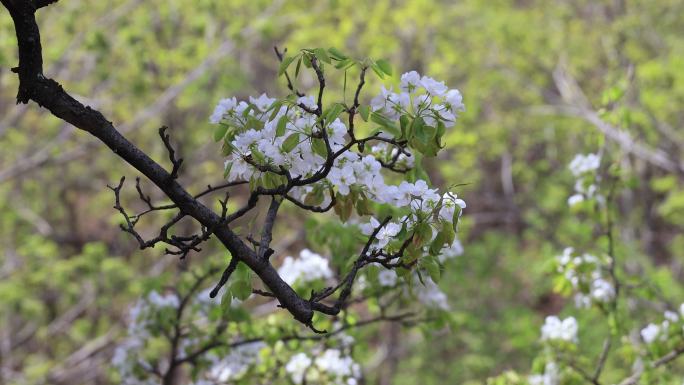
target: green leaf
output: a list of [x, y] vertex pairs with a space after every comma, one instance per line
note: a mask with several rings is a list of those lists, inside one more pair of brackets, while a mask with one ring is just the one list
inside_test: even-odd
[[441, 268], [438, 262], [435, 257], [429, 256], [431, 257], [424, 258], [421, 262], [422, 266], [426, 269], [431, 278], [435, 283], [439, 282], [441, 275]]
[[412, 133], [411, 126], [408, 115], [402, 115], [401, 114], [399, 122], [400, 120], [401, 139], [411, 139]]
[[418, 247], [420, 247], [430, 240], [432, 237], [432, 229], [429, 224], [424, 222], [420, 222], [415, 228], [414, 233], [413, 243]]
[[213, 138], [215, 142], [222, 140], [226, 133], [229, 127], [228, 125], [224, 124], [219, 124], [215, 129], [214, 131]]
[[396, 137], [400, 134], [400, 132], [395, 125], [393, 121], [390, 120], [384, 116], [376, 112], [371, 112], [370, 117], [371, 121], [379, 125], [387, 132], [391, 134]]
[[293, 133], [284, 140], [282, 147], [283, 151], [288, 152], [292, 151], [298, 144], [300, 141], [299, 134], [297, 133]]
[[318, 155], [324, 158], [327, 158], [327, 149], [325, 143], [322, 139], [318, 139], [312, 138], [311, 141], [312, 150]]
[[442, 227], [431, 244], [429, 251], [430, 255], [437, 256], [440, 252], [443, 247], [450, 244], [454, 241], [455, 237], [455, 232], [450, 224], [443, 222]]
[[295, 55], [297, 56], [286, 57], [284, 58], [279, 67], [278, 74], [278, 76], [282, 76], [286, 71], [289, 66], [299, 55]]
[[382, 70], [378, 65], [377, 63], [373, 62], [372, 61], [370, 66], [372, 70], [376, 73], [376, 75], [382, 79], [384, 79], [385, 74]]
[[314, 206], [318, 206], [324, 201], [323, 185], [319, 184], [316, 184], [313, 190], [309, 193], [306, 196], [303, 203], [307, 205]]
[[222, 296], [221, 299], [221, 306], [224, 311], [225, 311], [229, 310], [231, 305], [232, 299], [232, 295], [230, 291], [231, 290], [226, 290]]
[[251, 283], [246, 280], [242, 279], [234, 282], [231, 286], [230, 290], [235, 298], [242, 300], [246, 300], [252, 293], [252, 288]]
[[370, 106], [366, 105], [361, 105], [358, 110], [363, 120], [367, 122], [369, 118], [370, 110]]
[[303, 60], [303, 62], [306, 68], [312, 68], [310, 54], [306, 54], [302, 56]]
[[376, 62], [376, 63], [378, 67], [383, 73], [388, 75], [391, 76], [392, 74], [392, 69], [390, 63], [386, 60], [385, 59], [381, 59]]
[[302, 57], [300, 56], [297, 62], [297, 64], [295, 70], [295, 80], [298, 76], [300, 71], [302, 61]]
[[344, 111], [344, 107], [343, 105], [339, 103], [335, 103], [324, 113], [326, 121], [331, 122], [335, 120]]
[[373, 214], [372, 206], [370, 201], [365, 195], [361, 194], [361, 196], [356, 200], [356, 204], [355, 205], [357, 213], [362, 216], [365, 215], [369, 215]]
[[313, 50], [314, 54], [318, 59], [319, 61], [331, 64], [331, 60], [327, 53], [325, 49], [321, 48], [317, 48]]
[[429, 126], [426, 126], [424, 121], [421, 117], [417, 117], [412, 123], [411, 129], [416, 138], [423, 144], [427, 144], [431, 138], [429, 130]]
[[350, 196], [347, 196], [344, 200], [341, 209], [340, 219], [344, 222], [345, 222], [350, 218], [353, 211], [354, 206], [353, 201]]
[[277, 124], [276, 131], [276, 136], [279, 137], [284, 135], [286, 131], [287, 124], [289, 121], [288, 117], [284, 115], [279, 120]]
[[455, 232], [457, 231], [458, 223], [460, 218], [461, 212], [462, 209], [458, 206], [457, 206], [454, 211], [454, 213], [452, 219], [452, 227]]
[[351, 64], [353, 64], [353, 61], [349, 59], [344, 59], [335, 64], [334, 66], [336, 69], [340, 69], [344, 67], [348, 66]]
[[260, 151], [252, 146], [251, 153], [252, 158], [256, 161], [257, 164], [264, 164], [266, 163], [266, 159], [264, 154]]
[[348, 58], [347, 56], [340, 51], [333, 47], [332, 47], [328, 49], [328, 51], [332, 57], [338, 60], [343, 60]]

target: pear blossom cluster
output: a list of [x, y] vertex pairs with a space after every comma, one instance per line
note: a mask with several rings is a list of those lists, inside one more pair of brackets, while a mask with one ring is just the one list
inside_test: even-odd
[[578, 339], [577, 337], [578, 327], [577, 320], [573, 317], [569, 317], [561, 320], [558, 316], [547, 316], [545, 322], [541, 329], [541, 341], [564, 341], [576, 343]]
[[[349, 138], [347, 125], [339, 118], [323, 121], [311, 112], [318, 108], [312, 96], [301, 96], [295, 101], [280, 101], [263, 94], [257, 98], [250, 97], [248, 102], [233, 98], [220, 100], [210, 118], [210, 122], [234, 128], [233, 134], [226, 138], [231, 151], [225, 163], [228, 181], [260, 179], [267, 172], [285, 170], [294, 178], [309, 177], [323, 169], [328, 151], [335, 155], [333, 165], [322, 182], [346, 197], [354, 187], [364, 192], [377, 202], [399, 205], [405, 201], [410, 187], [416, 191], [427, 188], [426, 184], [414, 186], [388, 186], [384, 181], [381, 161], [408, 169], [414, 166], [414, 160], [409, 149], [385, 142], [380, 142], [372, 146], [369, 154], [358, 153], [351, 150], [343, 151]], [[458, 112], [464, 109], [460, 92], [454, 89], [448, 90], [444, 84], [426, 76], [421, 77], [414, 71], [402, 75], [401, 87], [404, 91], [399, 99], [416, 100], [413, 118], [421, 116], [429, 126], [441, 122], [447, 127], [453, 126]], [[381, 113], [389, 111], [385, 107], [393, 95], [383, 88], [381, 95], [373, 99], [370, 108]], [[313, 185], [295, 187], [291, 194], [301, 200], [313, 190]], [[324, 130], [327, 137], [329, 148], [316, 151], [315, 143]], [[401, 113], [409, 114], [409, 110], [403, 109]]]
[[570, 163], [568, 167], [576, 179], [574, 187], [574, 194], [568, 198], [568, 206], [574, 206], [586, 200], [595, 198], [601, 200], [601, 196], [597, 194], [598, 188], [596, 183], [596, 177], [595, 172], [600, 166], [601, 159], [599, 155], [590, 153], [586, 155], [581, 154], [577, 154]]
[[593, 303], [602, 304], [608, 303], [614, 299], [616, 294], [614, 286], [605, 271], [605, 266], [610, 262], [596, 256], [586, 253], [580, 255], [575, 253], [574, 248], [565, 248], [562, 254], [556, 257], [557, 263], [557, 271], [572, 287], [575, 292], [575, 305], [579, 308], [583, 308], [590, 307]]
[[398, 120], [401, 115], [409, 115], [415, 118], [421, 118], [429, 126], [436, 127], [440, 121], [447, 128], [454, 126], [458, 114], [465, 110], [461, 93], [456, 89], [450, 89], [443, 83], [427, 76], [421, 76], [417, 71], [410, 71], [401, 76], [400, 93], [394, 93], [391, 88], [387, 89], [383, 86], [381, 93], [371, 100], [371, 108], [391, 120]]
[[[445, 225], [456, 221], [467, 204], [453, 192], [439, 193], [437, 189], [432, 189], [425, 180], [403, 181], [398, 184], [387, 183], [382, 169], [408, 170], [415, 166], [415, 158], [410, 147], [395, 140], [383, 130], [371, 142], [371, 146], [348, 146], [353, 137], [349, 126], [336, 114], [328, 115], [329, 110], [321, 111], [315, 99], [307, 95], [281, 100], [263, 94], [241, 102], [234, 98], [220, 100], [210, 118], [210, 122], [225, 126], [224, 147], [228, 153], [225, 165], [227, 180], [263, 183], [269, 178], [270, 183], [284, 183], [284, 178], [300, 180], [314, 176], [322, 176], [307, 184], [288, 186], [287, 195], [298, 202], [315, 201], [317, 206], [327, 207], [334, 197], [359, 197], [375, 203], [404, 209], [403, 215], [381, 226], [380, 221], [371, 215], [359, 228], [367, 236], [374, 235], [372, 249], [379, 250], [397, 245], [399, 234], [409, 234], [417, 228], [426, 224], [432, 228], [429, 232], [434, 240]], [[421, 125], [446, 128], [453, 126], [459, 113], [464, 110], [462, 94], [457, 90], [448, 88], [444, 83], [412, 71], [401, 75], [400, 93], [396, 94], [384, 88], [370, 103], [370, 111], [389, 120], [420, 121]], [[287, 257], [280, 268], [279, 274], [289, 284], [329, 279], [332, 275], [326, 259], [306, 250], [298, 259]], [[463, 252], [461, 244], [450, 235], [439, 256], [440, 263]], [[425, 296], [435, 307], [446, 308], [445, 301], [432, 290]], [[440, 134], [430, 130], [433, 140], [439, 141]], [[386, 272], [383, 281], [388, 284], [393, 278]], [[430, 245], [422, 243], [423, 251], [428, 252]]]
[[684, 331], [684, 304], [681, 304], [678, 312], [667, 310], [663, 314], [663, 320], [660, 324], [650, 323], [639, 332], [645, 344], [653, 344], [659, 341], [666, 341], [675, 336], [681, 336]]
[[333, 273], [329, 266], [329, 261], [320, 255], [313, 252], [308, 249], [303, 249], [300, 253], [297, 259], [290, 256], [286, 257], [278, 271], [279, 274], [284, 281], [291, 285], [295, 283], [305, 283], [320, 280], [326, 280], [332, 278]]
[[[244, 126], [251, 122], [257, 126], [264, 125], [261, 129], [252, 128], [238, 134], [230, 143], [234, 151], [225, 162], [229, 181], [257, 179], [266, 172], [259, 169], [256, 165], [267, 165], [273, 169], [286, 168], [293, 177], [309, 177], [323, 168], [326, 159], [314, 152], [311, 142], [311, 135], [319, 129], [316, 116], [307, 112], [298, 106], [309, 103], [301, 98], [299, 104], [290, 106], [280, 106], [278, 110], [270, 111], [275, 105], [276, 100], [263, 94], [258, 98], [251, 98], [249, 104], [243, 101], [238, 103], [233, 99], [223, 99], [216, 108], [215, 115], [222, 114], [222, 121], [227, 121], [236, 126]], [[387, 185], [381, 172], [382, 165], [375, 155], [362, 155], [349, 150], [336, 157], [333, 165], [323, 183], [335, 188], [338, 194], [346, 197], [354, 187], [363, 192], [374, 201], [400, 207], [410, 205], [424, 210], [433, 209], [440, 200], [445, 203], [443, 217], [451, 219], [448, 214], [457, 206], [464, 208], [466, 203], [451, 192], [441, 197], [422, 180], [411, 183], [404, 181], [399, 186]], [[346, 143], [347, 126], [337, 118], [326, 127], [330, 147], [333, 152], [339, 152]], [[371, 151], [379, 157], [394, 157], [399, 150], [395, 148], [390, 149], [386, 143], [372, 147]], [[308, 185], [293, 189], [292, 195], [302, 201], [315, 187]], [[397, 162], [408, 167], [412, 166], [412, 158], [402, 153]], [[281, 117], [287, 121], [283, 135], [278, 133]], [[293, 148], [283, 148], [284, 144], [294, 136], [296, 140], [292, 142]]]
[[[461, 211], [466, 207], [466, 203], [455, 194], [450, 192], [439, 195], [436, 189], [430, 189], [425, 181], [419, 180], [414, 183], [403, 181], [399, 186], [386, 186], [381, 193], [382, 202], [397, 207], [408, 207], [412, 209], [412, 213], [397, 219], [396, 221], [391, 221], [381, 228], [376, 237], [374, 246], [381, 248], [385, 247], [401, 230], [403, 226], [411, 228], [424, 218], [435, 214], [438, 219], [448, 222], [453, 221], [455, 214], [460, 215]], [[368, 222], [360, 225], [361, 232], [365, 235], [371, 235], [375, 229], [380, 226], [380, 222], [374, 217], [370, 217]], [[455, 249], [449, 253], [458, 252], [459, 245], [455, 245]], [[435, 227], [439, 225], [438, 221], [430, 224]]]
[[361, 372], [359, 364], [354, 361], [351, 356], [347, 355], [338, 349], [326, 349], [313, 357], [303, 352], [293, 355], [285, 366], [285, 370], [288, 374], [294, 384], [321, 384], [344, 385], [357, 385], [361, 376]]

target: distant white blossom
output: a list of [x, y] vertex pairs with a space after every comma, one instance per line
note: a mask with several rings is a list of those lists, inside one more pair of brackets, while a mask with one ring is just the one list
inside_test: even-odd
[[542, 339], [543, 341], [552, 340], [560, 340], [572, 342], [577, 342], [578, 323], [574, 317], [569, 317], [562, 320], [555, 316], [547, 316], [545, 322], [541, 329]]
[[574, 249], [570, 248], [566, 248], [561, 255], [556, 257], [558, 264], [557, 270], [572, 286], [577, 292], [575, 299], [575, 303], [577, 307], [589, 307], [592, 303], [606, 303], [612, 301], [615, 296], [615, 288], [609, 277], [604, 270], [609, 261], [603, 260], [596, 256], [586, 253], [579, 255], [574, 255]]
[[285, 258], [278, 272], [282, 279], [287, 283], [291, 285], [297, 282], [303, 283], [313, 281], [320, 279], [328, 279], [332, 278], [332, 272], [329, 266], [328, 260], [321, 256], [306, 249], [300, 252], [299, 258], [296, 259], [289, 256]]
[[660, 333], [660, 326], [655, 324], [651, 323], [641, 330], [640, 334], [645, 343], [650, 344], [654, 342]]
[[378, 281], [381, 286], [390, 287], [396, 285], [397, 279], [398, 281], [398, 276], [394, 270], [384, 269], [378, 273]]
[[225, 383], [242, 376], [247, 371], [250, 366], [256, 365], [260, 361], [259, 356], [259, 352], [267, 345], [262, 342], [256, 342], [232, 348], [227, 355], [220, 358], [214, 356], [210, 356], [211, 365], [204, 376], [209, 380], [214, 381], [213, 383]]
[[464, 249], [461, 243], [457, 238], [452, 243], [452, 244], [448, 246], [443, 248], [438, 256], [439, 262], [443, 263], [447, 260], [457, 257], [463, 254]]
[[584, 201], [585, 200], [584, 195], [580, 194], [575, 194], [569, 197], [567, 202], [569, 206], [574, 206]]
[[157, 291], [152, 291], [148, 296], [148, 301], [153, 305], [159, 308], [164, 307], [179, 307], [179, 301], [178, 297], [174, 294], [170, 294], [160, 295]]
[[355, 363], [351, 357], [343, 355], [341, 351], [336, 349], [327, 349], [320, 356], [315, 359], [315, 364], [317, 368], [336, 378], [347, 377], [360, 377], [360, 366], [356, 363]]
[[306, 372], [311, 366], [313, 361], [309, 357], [307, 354], [301, 352], [292, 356], [288, 362], [285, 367], [285, 371], [289, 374], [292, 380], [296, 384], [303, 384]]
[[428, 277], [423, 277], [423, 281], [424, 285], [419, 283], [414, 286], [414, 291], [418, 300], [426, 306], [432, 308], [444, 310], [449, 310], [448, 298], [445, 293], [441, 291], [441, 290], [434, 281]]
[[576, 177], [582, 174], [598, 169], [600, 165], [600, 156], [591, 153], [586, 155], [580, 154], [576, 155], [568, 166], [570, 170]]

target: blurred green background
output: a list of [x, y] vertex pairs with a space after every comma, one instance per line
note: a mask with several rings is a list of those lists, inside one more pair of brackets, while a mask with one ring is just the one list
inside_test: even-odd
[[[459, 327], [447, 333], [414, 333], [400, 338], [395, 326], [381, 327], [368, 346], [386, 354], [366, 364], [368, 384], [476, 384], [511, 368], [526, 371], [538, 350], [539, 326], [545, 316], [565, 309], [567, 300], [553, 293], [547, 265], [565, 247], [589, 245], [596, 234], [567, 207], [574, 180], [566, 166], [576, 153], [601, 152], [629, 174], [629, 185], [618, 192], [619, 240], [617, 254], [626, 271], [645, 277], [675, 303], [681, 302], [684, 254], [684, 168], [681, 156], [684, 146], [684, 4], [681, 0], [637, 1], [434, 0], [390, 1], [134, 0], [96, 1], [64, 0], [39, 12], [46, 76], [54, 77], [81, 100], [99, 109], [136, 144], [159, 160], [166, 159], [156, 128], [167, 124], [185, 159], [182, 182], [195, 190], [221, 179], [223, 162], [207, 119], [220, 97], [286, 93], [272, 48], [336, 47], [357, 57], [388, 58], [397, 73], [415, 69], [461, 90], [467, 110], [446, 138], [447, 149], [428, 165], [433, 182], [441, 186], [466, 183], [458, 192], [468, 203], [460, 234], [466, 250], [442, 281]], [[144, 289], [145, 276], [171, 282], [189, 266], [223, 258], [217, 244], [181, 263], [159, 250], [139, 252], [133, 239], [120, 232], [109, 185], [136, 172], [91, 138], [31, 105], [15, 106], [17, 79], [9, 70], [18, 63], [12, 21], [4, 9], [0, 14], [0, 383], [107, 384], [112, 378], [107, 366], [114, 346], [124, 333], [124, 312]], [[294, 230], [307, 219], [292, 210], [289, 228], [277, 231], [284, 250], [298, 250], [304, 236]], [[365, 96], [370, 99], [381, 83], [374, 78]], [[628, 369], [630, 363], [617, 362], [609, 370]], [[626, 136], [642, 150], [615, 140]], [[583, 336], [588, 340], [602, 331], [600, 326]], [[154, 198], [161, 195], [148, 185]]]

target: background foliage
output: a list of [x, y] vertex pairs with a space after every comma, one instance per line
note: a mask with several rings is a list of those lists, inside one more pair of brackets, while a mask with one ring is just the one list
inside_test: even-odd
[[[219, 97], [285, 93], [284, 84], [275, 85], [278, 66], [272, 47], [336, 47], [353, 55], [388, 59], [399, 73], [413, 69], [431, 75], [462, 91], [467, 110], [446, 138], [447, 150], [428, 165], [434, 184], [466, 183], [458, 193], [469, 203], [460, 228], [465, 251], [439, 285], [447, 292], [457, 326], [447, 330], [402, 331], [394, 324], [367, 331], [364, 367], [368, 383], [391, 384], [485, 383], [486, 379], [511, 369], [527, 373], [540, 349], [538, 331], [546, 314], [574, 313], [572, 301], [554, 292], [550, 263], [568, 245], [600, 252], [605, 245], [590, 215], [566, 205], [575, 180], [566, 167], [576, 153], [601, 152], [607, 162], [619, 168], [622, 182], [616, 192], [615, 213], [618, 226], [616, 258], [625, 275], [636, 277], [654, 299], [641, 308], [653, 310], [630, 315], [637, 330], [658, 316], [664, 303], [682, 303], [684, 200], [682, 153], [684, 146], [684, 3], [676, 0], [642, 1], [441, 1], [433, 0], [356, 2], [344, 0], [312, 1], [155, 1], [123, 0], [92, 2], [69, 0], [40, 13], [46, 72], [101, 111], [157, 160], [165, 157], [155, 129], [162, 124], [170, 126], [188, 165], [181, 179], [197, 189], [221, 179], [222, 161], [206, 120]], [[0, 347], [0, 383], [116, 383], [116, 374], [107, 368], [114, 345], [123, 337], [127, 307], [150, 288], [174, 285], [191, 268], [224, 260], [216, 243], [182, 262], [160, 250], [138, 252], [135, 243], [118, 229], [111, 193], [105, 186], [134, 173], [107, 150], [34, 106], [14, 106], [17, 78], [8, 70], [17, 63], [14, 33], [9, 16], [0, 16]], [[653, 153], [662, 153], [670, 163], [660, 164], [617, 141], [585, 114], [568, 114], [568, 108], [582, 104], [582, 97], [567, 90], [582, 90], [593, 114]], [[308, 221], [291, 211], [287, 228], [276, 229], [276, 243], [292, 252], [317, 243], [327, 230], [293, 233]], [[596, 311], [578, 315], [596, 327], [579, 331], [587, 356], [596, 356], [608, 327]], [[633, 360], [626, 354], [617, 356], [607, 364], [606, 377], [616, 381], [629, 373]], [[314, 87], [313, 77], [303, 84]]]

